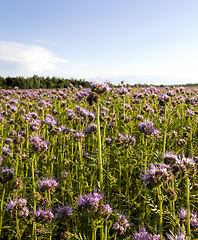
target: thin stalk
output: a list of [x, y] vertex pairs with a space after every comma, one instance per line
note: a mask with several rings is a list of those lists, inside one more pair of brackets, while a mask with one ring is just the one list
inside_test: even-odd
[[187, 200], [186, 198], [187, 202], [186, 204], [187, 212], [187, 234], [190, 238], [190, 202], [189, 198], [190, 194], [190, 181], [188, 177], [186, 179], [186, 196]]
[[82, 154], [82, 146], [81, 142], [78, 142], [79, 153], [80, 171], [79, 187], [80, 193], [82, 193], [83, 179], [83, 169]]
[[103, 193], [103, 173], [102, 158], [101, 142], [100, 126], [100, 120], [99, 116], [100, 112], [100, 106], [98, 102], [97, 109], [97, 124], [98, 140], [98, 157], [99, 173], [100, 189], [101, 193]]
[[163, 143], [163, 155], [165, 153], [166, 147], [166, 140], [167, 128], [167, 124], [166, 120], [167, 116], [167, 108], [165, 103], [164, 112], [165, 126], [164, 130]]
[[107, 219], [105, 219], [105, 231], [104, 240], [107, 240], [108, 238], [108, 232]]
[[[36, 157], [36, 155], [35, 153], [32, 159], [32, 186], [33, 190], [34, 204], [34, 212], [36, 212], [36, 206], [35, 191], [35, 184], [34, 169], [34, 161]], [[37, 239], [36, 232], [36, 223], [37, 222], [33, 221], [32, 236], [33, 239]]]
[[17, 240], [20, 240], [21, 239], [20, 235], [19, 226], [19, 221], [17, 215], [17, 209], [15, 213], [16, 217], [16, 228], [17, 236]]
[[[102, 157], [102, 152], [101, 143], [100, 126], [100, 120], [99, 116], [100, 112], [100, 105], [98, 102], [97, 107], [97, 124], [98, 140], [98, 157], [99, 173], [100, 189], [100, 193], [103, 193], [103, 174]], [[100, 240], [103, 240], [103, 228], [100, 228]], [[100, 202], [101, 206], [103, 205], [103, 200], [102, 198]]]
[[0, 234], [1, 236], [1, 231], [3, 219], [4, 211], [3, 210], [3, 206], [5, 194], [6, 184], [4, 184], [3, 187], [3, 191], [1, 199], [1, 205], [0, 220]]
[[163, 202], [161, 192], [161, 186], [159, 186], [158, 191], [158, 195], [159, 205], [160, 213], [159, 226], [159, 230], [161, 238], [163, 237], [163, 225], [162, 227], [163, 221]]

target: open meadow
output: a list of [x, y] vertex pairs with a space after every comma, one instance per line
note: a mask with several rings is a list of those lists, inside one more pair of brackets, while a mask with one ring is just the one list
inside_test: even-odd
[[71, 85], [67, 88], [59, 90], [47, 90], [39, 89], [22, 91], [16, 87], [12, 90], [0, 90], [0, 225], [0, 239], [8, 240], [45, 239], [109, 240], [124, 239], [139, 240], [180, 239], [198, 239], [198, 195], [197, 161], [198, 157], [198, 89], [186, 89], [182, 87], [165, 88], [161, 90], [155, 87], [141, 88], [131, 87], [124, 85], [118, 88], [111, 88], [106, 84], [101, 84], [92, 82], [91, 89], [81, 87], [77, 89]]

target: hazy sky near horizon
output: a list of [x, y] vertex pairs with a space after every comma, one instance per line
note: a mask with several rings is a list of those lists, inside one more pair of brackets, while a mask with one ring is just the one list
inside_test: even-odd
[[0, 76], [4, 77], [11, 76], [17, 76], [30, 77], [34, 75], [67, 78], [85, 79], [91, 81], [99, 80], [103, 82], [108, 81], [114, 84], [120, 83], [123, 79], [125, 83], [133, 84], [139, 83], [171, 85], [175, 84], [198, 83], [198, 0], [192, 0], [107, 0], [36, 0], [32, 1], [22, 0], [0, 0]]

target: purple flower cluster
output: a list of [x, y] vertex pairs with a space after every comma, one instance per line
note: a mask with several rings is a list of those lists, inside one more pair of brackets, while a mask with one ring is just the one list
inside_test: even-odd
[[[197, 212], [190, 212], [190, 225], [193, 227], [197, 227], [198, 225], [198, 223]], [[186, 221], [187, 219], [187, 209], [183, 207], [181, 207], [181, 210], [179, 214], [179, 217], [182, 221]]]
[[39, 187], [41, 192], [45, 192], [50, 190], [55, 191], [55, 188], [58, 184], [58, 182], [52, 178], [51, 179], [45, 178], [47, 179], [42, 179], [44, 180], [40, 181]]
[[77, 209], [81, 212], [87, 212], [94, 213], [98, 211], [99, 209], [100, 204], [100, 200], [103, 198], [102, 194], [99, 194], [99, 193], [95, 191], [93, 194], [89, 194], [79, 195], [79, 201], [77, 203]]
[[173, 234], [171, 230], [168, 231], [170, 231], [170, 235], [169, 233], [166, 233], [168, 239], [171, 240], [187, 240], [190, 238], [186, 238], [185, 235], [185, 231], [183, 230], [179, 230], [177, 234], [178, 235]]
[[160, 134], [160, 131], [154, 127], [154, 123], [153, 122], [148, 120], [144, 120], [144, 121], [139, 123], [138, 126], [138, 128], [140, 132], [145, 134], [146, 135], [151, 135], [156, 136]]
[[43, 153], [48, 149], [49, 143], [45, 141], [41, 141], [43, 140], [37, 135], [35, 136], [30, 138], [30, 142], [32, 145], [34, 151], [41, 153]]
[[50, 209], [39, 209], [38, 211], [34, 213], [35, 219], [35, 220], [37, 223], [41, 223], [45, 224], [46, 223], [50, 223], [54, 218], [54, 216]]
[[106, 93], [110, 91], [110, 88], [108, 84], [104, 83], [92, 82], [91, 85], [91, 91], [94, 92], [98, 93], [99, 94]]
[[109, 218], [112, 212], [112, 209], [109, 204], [104, 204], [102, 205], [102, 209], [101, 213], [100, 213], [102, 217], [106, 219]]
[[142, 179], [144, 184], [147, 188], [151, 190], [162, 184], [167, 182], [169, 180], [170, 176], [170, 174], [168, 172], [169, 165], [165, 165], [161, 164], [155, 165], [152, 163], [151, 162], [150, 169], [146, 170], [142, 170], [144, 171], [144, 174], [142, 174], [141, 179]]
[[159, 234], [154, 234], [153, 237], [151, 233], [150, 235], [146, 230], [145, 226], [139, 226], [139, 232], [135, 231], [132, 234], [132, 239], [137, 240], [160, 240], [161, 238]]
[[73, 209], [71, 207], [67, 206], [63, 206], [65, 205], [61, 206], [60, 206], [54, 210], [55, 212], [55, 218], [58, 220], [63, 222], [64, 221], [70, 219], [73, 213]]
[[93, 133], [91, 132], [96, 133], [97, 131], [97, 125], [95, 123], [91, 123], [86, 129], [84, 129], [85, 134], [89, 133]]
[[130, 135], [125, 134], [125, 135], [122, 133], [118, 133], [118, 137], [114, 137], [115, 141], [117, 146], [125, 145], [127, 147], [129, 145], [130, 145], [134, 146], [136, 142], [136, 141], [135, 137], [133, 137], [129, 134]]
[[26, 205], [27, 204], [27, 200], [25, 199], [19, 199], [14, 201], [10, 200], [11, 201], [7, 204], [6, 209], [6, 211], [10, 211], [11, 212], [15, 209], [19, 210], [18, 211], [17, 215], [18, 217], [18, 218], [22, 219], [27, 217], [29, 213], [29, 210]]
[[117, 214], [118, 219], [117, 222], [114, 223], [112, 227], [112, 229], [116, 232], [121, 235], [122, 234], [125, 232], [126, 232], [128, 226], [129, 226], [133, 225], [129, 223], [127, 217], [125, 215]]
[[0, 177], [0, 183], [5, 183], [12, 180], [14, 178], [14, 174], [13, 170], [6, 167], [4, 170], [2, 167]]
[[85, 135], [86, 134], [84, 134], [80, 132], [75, 131], [77, 132], [73, 133], [73, 137], [76, 142], [80, 142]]
[[188, 176], [188, 175], [192, 177], [195, 176], [196, 172], [196, 164], [192, 157], [185, 157], [183, 153], [182, 156], [173, 154], [172, 152], [166, 152], [164, 156], [163, 155], [164, 163], [166, 164], [170, 164], [171, 166], [171, 170], [173, 174], [177, 177], [182, 177], [184, 178]]

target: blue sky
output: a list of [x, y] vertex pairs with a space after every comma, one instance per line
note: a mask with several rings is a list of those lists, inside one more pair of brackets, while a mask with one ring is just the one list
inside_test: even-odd
[[108, 80], [115, 85], [123, 81], [130, 84], [140, 83], [169, 85], [170, 84], [198, 83], [198, 0], [96, 0], [0, 0], [0, 76], [19, 76], [30, 77], [34, 75], [55, 77], [84, 79], [92, 81], [99, 80], [103, 82]]

